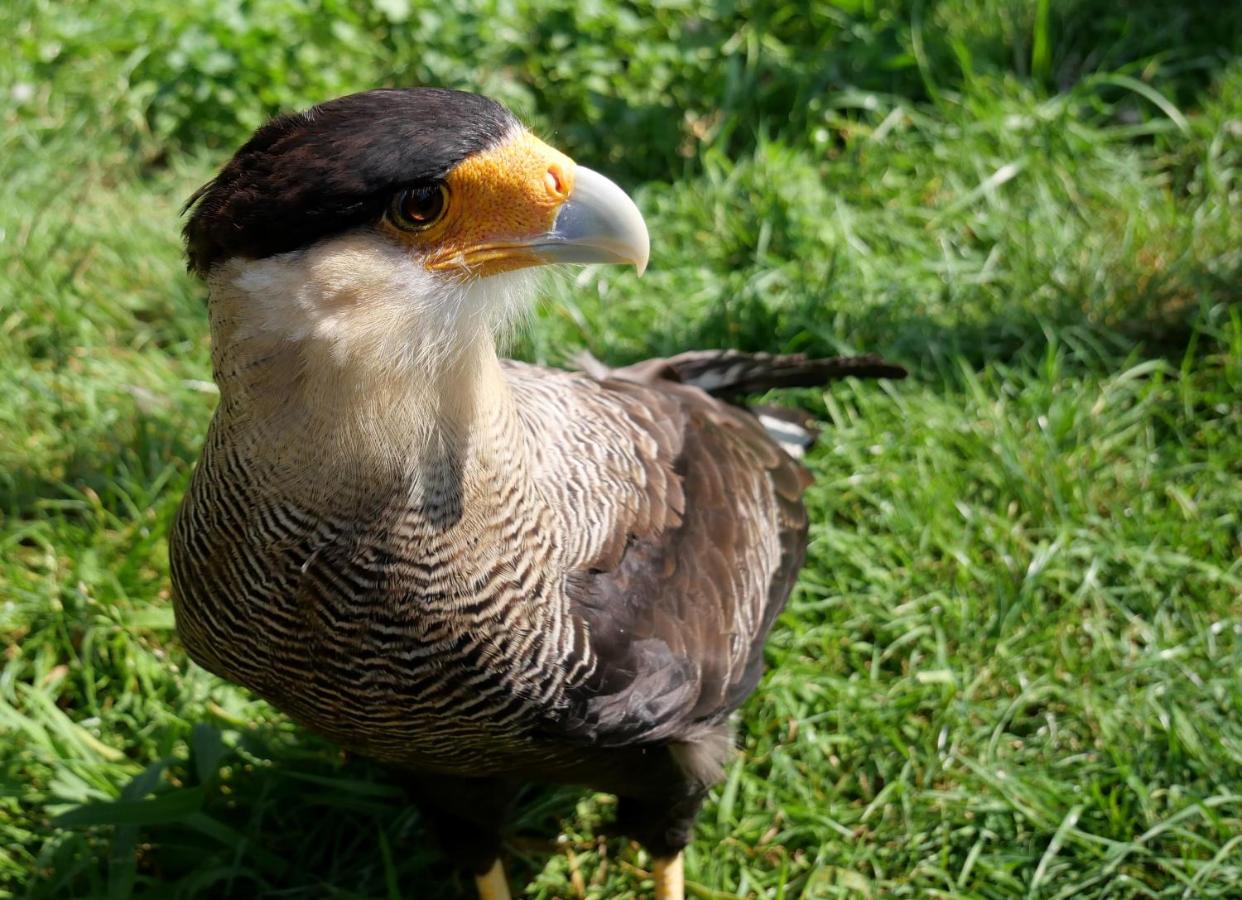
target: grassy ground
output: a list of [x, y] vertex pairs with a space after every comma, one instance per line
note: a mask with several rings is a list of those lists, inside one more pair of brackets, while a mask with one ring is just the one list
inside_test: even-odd
[[[704, 345], [815, 352], [876, 349], [907, 363], [915, 375], [901, 385], [845, 384], [794, 396], [828, 425], [812, 464], [813, 535], [806, 574], [770, 645], [771, 673], [739, 719], [742, 756], [706, 809], [687, 863], [692, 895], [707, 897], [1240, 897], [1242, 881], [1242, 8], [1216, 3], [972, 0], [594, 4], [472, 0], [452, 15], [419, 0], [255, 0], [247, 3], [12, 0], [0, 8], [0, 116], [0, 845], [0, 896], [441, 897], [456, 890], [412, 812], [375, 769], [297, 731], [266, 705], [190, 666], [172, 636], [165, 534], [212, 410], [202, 288], [182, 273], [177, 205], [269, 111], [380, 83], [474, 85], [508, 100], [564, 149], [634, 188], [655, 239], [648, 277], [602, 268], [551, 280], [547, 306], [515, 352], [555, 363], [583, 345], [612, 362]], [[632, 897], [645, 892], [645, 856], [596, 837], [611, 813], [608, 798], [561, 793], [531, 795], [511, 844], [511, 870], [528, 897]]]

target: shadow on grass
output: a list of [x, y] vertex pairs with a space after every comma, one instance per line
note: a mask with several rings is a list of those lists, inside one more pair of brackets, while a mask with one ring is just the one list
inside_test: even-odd
[[[679, 349], [725, 347], [754, 352], [796, 351], [820, 357], [855, 352], [877, 352], [908, 367], [920, 381], [935, 380], [946, 360], [963, 359], [974, 368], [1040, 358], [1051, 344], [1068, 345], [1073, 351], [1065, 361], [1070, 371], [1101, 372], [1125, 358], [1164, 359], [1176, 368], [1193, 343], [1210, 348], [1215, 340], [1209, 321], [1211, 311], [1242, 304], [1242, 264], [1220, 272], [1190, 264], [1162, 274], [1128, 273], [1129, 282], [1117, 283], [1121, 273], [1112, 278], [1119, 301], [1101, 309], [1067, 292], [1033, 309], [1031, 304], [1015, 302], [1001, 309], [975, 315], [937, 317], [925, 313], [928, 297], [893, 296], [862, 311], [849, 306], [848, 293], [827, 283], [821, 292], [798, 290], [792, 300], [773, 305], [756, 293], [717, 304], [713, 311], [678, 335]], [[672, 348], [652, 348], [652, 353], [677, 352]], [[632, 360], [607, 360], [614, 365]]]
[[166, 413], [137, 412], [121, 420], [114, 429], [100, 434], [78, 433], [78, 425], [66, 419], [61, 432], [83, 438], [58, 459], [34, 458], [0, 472], [0, 510], [15, 520], [38, 519], [50, 505], [55, 508], [55, 515], [62, 519], [93, 515], [92, 505], [126, 516], [150, 506], [162, 489], [180, 474], [188, 473], [198, 455], [202, 432], [206, 429], [207, 416], [201, 423], [189, 423], [170, 408]]
[[[42, 857], [46, 864], [30, 898], [103, 895], [145, 897], [345, 897], [414, 896], [436, 900], [466, 896], [473, 888], [442, 858], [435, 840], [390, 769], [359, 757], [344, 758], [336, 748], [304, 732], [248, 730], [235, 748], [226, 748], [217, 729], [201, 724], [192, 730], [190, 759], [159, 760], [130, 782], [117, 801], [84, 805], [59, 816]], [[522, 885], [534, 877], [553, 848], [561, 820], [571, 816], [582, 791], [531, 787], [520, 799], [517, 814], [506, 830], [506, 864], [511, 883]]]

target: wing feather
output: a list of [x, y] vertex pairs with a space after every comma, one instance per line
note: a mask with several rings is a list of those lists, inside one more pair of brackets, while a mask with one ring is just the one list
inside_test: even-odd
[[[566, 584], [572, 615], [584, 625], [595, 664], [589, 675], [571, 689], [569, 705], [548, 725], [558, 736], [607, 747], [677, 740], [723, 720], [750, 694], [762, 672], [762, 646], [792, 587], [804, 554], [806, 523], [799, 496], [810, 478], [801, 466], [779, 448], [749, 412], [720, 402], [698, 388], [659, 377], [662, 367], [652, 366], [636, 380], [604, 377], [583, 394], [597, 405], [594, 414], [638, 430], [643, 492], [620, 491], [641, 504], [610, 526], [612, 534], [598, 541], [598, 551], [574, 568]], [[595, 486], [603, 494], [617, 489], [606, 479]]]
[[805, 555], [807, 519], [801, 498], [811, 476], [768, 432], [754, 414], [725, 400], [778, 387], [807, 386], [846, 376], [902, 378], [906, 370], [875, 356], [823, 359], [707, 350], [611, 370], [587, 356], [580, 362], [587, 375], [540, 371], [521, 387], [536, 455], [547, 454], [540, 481], [564, 514], [566, 593], [575, 632], [583, 634], [580, 676], [545, 727], [554, 738], [608, 747], [718, 739], [717, 727], [754, 689], [763, 671], [763, 643], [792, 590]]

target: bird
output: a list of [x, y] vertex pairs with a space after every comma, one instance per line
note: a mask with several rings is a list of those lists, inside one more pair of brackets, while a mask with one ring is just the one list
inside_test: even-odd
[[617, 795], [616, 829], [648, 850], [660, 900], [680, 900], [684, 891], [683, 849], [691, 840], [698, 810], [734, 752], [730, 718], [761, 680], [765, 641], [803, 565], [809, 520], [801, 497], [811, 478], [797, 458], [814, 437], [799, 413], [745, 405], [748, 395], [847, 376], [901, 378], [906, 370], [875, 355], [823, 359], [712, 349], [613, 368], [590, 357], [570, 371], [502, 359], [499, 348], [537, 298], [542, 267], [581, 264], [647, 265], [651, 238], [637, 205], [616, 183], [546, 144], [501, 103], [477, 94], [438, 88], [370, 89], [265, 123], [186, 204], [183, 234], [189, 270], [205, 281], [218, 405], [170, 532], [172, 596], [178, 637], [195, 663], [263, 698], [308, 730], [389, 767], [406, 787], [451, 862], [471, 877], [482, 900], [510, 897], [501, 855], [504, 820], [523, 784], [571, 784]]

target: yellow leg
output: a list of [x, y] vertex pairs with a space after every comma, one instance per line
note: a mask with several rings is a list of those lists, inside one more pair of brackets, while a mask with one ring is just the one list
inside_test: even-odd
[[684, 900], [684, 878], [683, 855], [679, 853], [670, 859], [655, 859], [653, 867], [656, 900]]
[[476, 876], [476, 884], [479, 900], [511, 900], [508, 884], [505, 877], [503, 865], [498, 858], [486, 873], [480, 876]]

